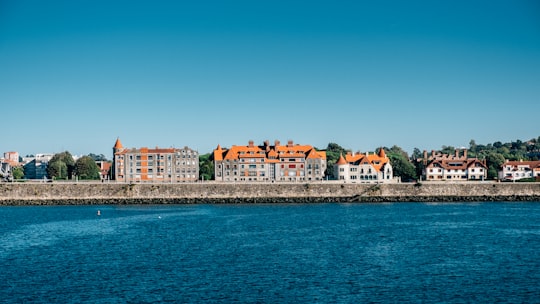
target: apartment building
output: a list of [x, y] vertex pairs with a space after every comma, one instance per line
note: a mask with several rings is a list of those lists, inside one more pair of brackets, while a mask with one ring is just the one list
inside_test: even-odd
[[377, 154], [375, 153], [370, 154], [369, 152], [365, 154], [359, 153], [347, 153], [345, 157], [341, 156], [334, 166], [334, 175], [337, 179], [345, 182], [362, 183], [387, 183], [396, 182], [393, 176], [393, 169], [390, 163], [390, 159], [386, 155], [384, 149], [381, 148]]
[[188, 147], [180, 148], [161, 148], [157, 147], [153, 149], [145, 147], [128, 149], [123, 147], [118, 138], [113, 148], [114, 159], [113, 164], [114, 180], [121, 182], [162, 182], [166, 183], [193, 182], [199, 180], [199, 157], [198, 152]]
[[285, 182], [304, 181], [312, 181], [323, 180], [326, 167], [326, 151], [318, 151], [313, 147], [309, 145], [298, 145], [291, 140], [285, 145], [281, 145], [279, 141], [275, 141], [273, 146], [267, 140], [261, 146], [255, 145], [253, 141], [249, 141], [248, 146], [238, 146], [234, 145], [230, 148], [222, 148], [219, 144], [213, 152], [214, 167], [215, 173], [215, 180], [225, 182], [268, 182], [281, 181]]
[[423, 160], [424, 164], [423, 175], [425, 180], [430, 181], [456, 181], [479, 180], [483, 180], [487, 178], [487, 174], [488, 168], [485, 160], [480, 160], [477, 158], [469, 158], [467, 155], [467, 150], [463, 148], [463, 152], [456, 148], [455, 154], [453, 155], [432, 152], [429, 157], [425, 150]]

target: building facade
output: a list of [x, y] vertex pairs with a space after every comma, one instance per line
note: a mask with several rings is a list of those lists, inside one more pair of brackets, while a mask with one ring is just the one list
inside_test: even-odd
[[500, 180], [513, 181], [528, 178], [533, 178], [540, 179], [540, 161], [510, 161], [506, 160], [504, 164], [501, 167], [498, 173]]
[[160, 148], [150, 149], [145, 147], [128, 149], [123, 147], [118, 138], [113, 148], [114, 160], [112, 167], [114, 174], [114, 180], [121, 182], [163, 182], [167, 183], [190, 182], [198, 181], [199, 177], [199, 156], [198, 152], [188, 147], [181, 148]]
[[334, 175], [339, 181], [358, 183], [389, 183], [396, 182], [393, 176], [393, 169], [388, 158], [385, 153], [384, 149], [381, 148], [378, 154], [347, 153], [345, 157], [341, 156], [334, 166]]
[[424, 156], [423, 160], [424, 164], [423, 174], [425, 181], [456, 181], [479, 180], [486, 180], [488, 168], [485, 160], [480, 160], [477, 158], [468, 158], [466, 148], [462, 152], [457, 148], [454, 155], [452, 155], [432, 152], [430, 156], [428, 156], [427, 151], [424, 151]]
[[248, 146], [233, 146], [229, 149], [219, 146], [213, 151], [213, 155], [215, 175], [215, 180], [223, 182], [269, 182], [280, 181], [284, 182], [305, 181], [314, 181], [323, 180], [326, 167], [326, 151], [318, 151], [310, 145], [304, 145], [294, 144], [293, 141], [288, 141], [287, 145], [281, 145], [279, 141], [275, 141], [273, 146], [267, 140], [260, 146], [254, 145], [254, 141], [249, 141]]

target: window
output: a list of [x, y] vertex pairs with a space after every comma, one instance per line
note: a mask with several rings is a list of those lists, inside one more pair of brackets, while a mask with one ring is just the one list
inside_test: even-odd
[[289, 167], [289, 169], [293, 169], [296, 168], [296, 164], [290, 164]]

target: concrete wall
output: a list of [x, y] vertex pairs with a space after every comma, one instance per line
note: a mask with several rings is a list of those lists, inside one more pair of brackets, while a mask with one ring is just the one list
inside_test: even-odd
[[160, 184], [126, 184], [114, 183], [94, 184], [80, 183], [76, 184], [60, 183], [0, 183], [0, 205], [51, 204], [99, 204], [196, 203], [288, 203], [331, 202], [394, 202], [417, 201], [423, 202], [476, 201], [540, 201], [540, 183], [454, 183], [392, 184], [350, 184], [326, 182], [322, 183], [293, 183], [251, 184], [212, 183]]

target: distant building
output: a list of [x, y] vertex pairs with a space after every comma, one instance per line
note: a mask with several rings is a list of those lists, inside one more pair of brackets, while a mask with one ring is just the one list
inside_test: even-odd
[[285, 181], [312, 181], [323, 180], [326, 167], [326, 151], [317, 151], [313, 146], [294, 144], [292, 140], [285, 145], [281, 145], [279, 141], [275, 141], [273, 146], [266, 140], [262, 146], [254, 145], [254, 141], [249, 141], [247, 146], [233, 146], [230, 148], [223, 148], [219, 145], [213, 152], [215, 175], [215, 180], [225, 182], [262, 182]]
[[109, 161], [96, 161], [96, 165], [100, 168], [100, 179], [103, 180], [109, 180], [110, 178], [110, 168], [112, 167], [112, 163]]
[[506, 161], [501, 167], [498, 173], [500, 181], [501, 180], [513, 181], [528, 178], [533, 178], [540, 179], [540, 161], [510, 161], [506, 160]]
[[13, 151], [11, 152], [4, 152], [4, 157], [3, 161], [6, 162], [7, 162], [13, 167], [19, 165], [19, 153], [17, 152], [13, 152]]
[[368, 153], [364, 154], [358, 153], [355, 154], [349, 153], [344, 157], [341, 155], [339, 159], [334, 166], [334, 176], [339, 180], [347, 182], [366, 183], [387, 183], [396, 182], [393, 176], [393, 169], [388, 158], [385, 153], [384, 149], [381, 148], [378, 154], [373, 153], [373, 154]]
[[118, 138], [113, 148], [114, 159], [113, 164], [114, 180], [122, 182], [168, 182], [172, 183], [183, 182], [193, 182], [199, 180], [199, 156], [197, 151], [187, 147], [181, 148], [160, 148], [150, 149], [145, 147], [128, 149], [123, 147]]
[[0, 180], [10, 180], [12, 177], [12, 169], [15, 167], [19, 166], [19, 153], [17, 152], [4, 152], [4, 157], [0, 159]]
[[483, 180], [487, 178], [487, 173], [488, 169], [485, 160], [480, 160], [477, 158], [468, 158], [466, 149], [465, 148], [461, 154], [457, 148], [454, 155], [452, 155], [432, 152], [428, 157], [427, 151], [424, 151], [424, 156], [422, 160], [424, 164], [423, 175], [425, 180], [430, 181], [456, 181], [479, 180]]

